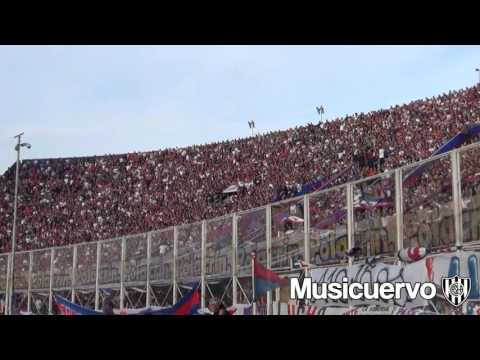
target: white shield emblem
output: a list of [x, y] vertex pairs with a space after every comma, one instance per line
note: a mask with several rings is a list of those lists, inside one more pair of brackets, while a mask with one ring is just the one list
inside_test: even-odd
[[447, 301], [451, 304], [457, 307], [461, 306], [467, 299], [469, 295], [471, 288], [471, 278], [464, 278], [457, 275], [457, 276], [446, 278], [442, 278], [442, 287], [443, 293]]

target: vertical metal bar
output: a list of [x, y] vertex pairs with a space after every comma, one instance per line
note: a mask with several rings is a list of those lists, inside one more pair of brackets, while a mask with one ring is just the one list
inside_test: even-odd
[[201, 308], [203, 309], [205, 308], [205, 304], [206, 296], [205, 298], [206, 286], [206, 247], [207, 227], [207, 223], [204, 219], [202, 222], [201, 241]]
[[280, 315], [280, 307], [281, 301], [280, 303], [281, 295], [281, 289], [279, 288], [277, 288], [276, 291], [277, 292], [276, 297], [277, 301], [276, 302], [276, 314], [279, 315]]
[[[347, 227], [348, 245], [348, 249], [351, 250], [354, 246], [354, 225], [353, 202], [353, 186], [350, 182], [346, 185], [347, 209]], [[351, 255], [348, 259], [348, 267], [347, 273], [350, 284], [351, 279], [350, 278], [350, 270], [353, 264], [353, 258]], [[349, 306], [351, 309], [350, 300], [349, 302]]]
[[53, 292], [54, 272], [54, 248], [51, 248], [50, 270], [50, 275], [49, 294], [49, 304], [48, 306], [49, 314], [52, 314], [53, 306]]
[[10, 315], [9, 308], [10, 310], [9, 304], [11, 299], [10, 290], [10, 283], [11, 259], [9, 258], [13, 255], [11, 253], [7, 253], [7, 264], [6, 279], [5, 298], [5, 303], [4, 314], [6, 315]]
[[97, 250], [96, 265], [96, 269], [95, 290], [95, 311], [99, 311], [100, 308], [99, 303], [100, 298], [99, 289], [100, 266], [101, 264], [101, 243], [97, 241]]
[[257, 315], [257, 306], [256, 308], [257, 301], [255, 291], [255, 284], [254, 267], [256, 259], [255, 258], [256, 254], [253, 254], [252, 258], [251, 256], [251, 271], [252, 291], [252, 303], [253, 301], [252, 307], [253, 315]]
[[13, 250], [10, 254], [8, 266], [9, 270], [8, 275], [8, 304], [7, 313], [10, 315], [14, 314], [13, 313], [13, 304], [15, 300], [14, 297], [15, 290], [14, 285], [14, 275], [15, 277], [14, 270], [15, 263], [14, 256], [15, 258], [15, 253]]
[[462, 210], [461, 187], [460, 162], [459, 151], [455, 150], [450, 153], [452, 180], [453, 207], [454, 213], [455, 239], [455, 246], [460, 247], [463, 243], [463, 229]]
[[310, 206], [309, 208], [310, 202], [310, 195], [306, 194], [303, 199], [304, 201], [303, 207], [304, 209], [304, 248], [305, 246], [304, 253], [304, 259], [306, 264], [310, 263]]
[[173, 303], [174, 305], [177, 301], [177, 258], [178, 234], [178, 230], [177, 226], [174, 226], [174, 238], [173, 259], [173, 292], [172, 290], [173, 296]]
[[12, 255], [11, 260], [11, 267], [10, 290], [9, 297], [10, 295], [9, 308], [9, 314], [12, 315], [12, 310], [13, 302], [12, 298], [14, 295], [14, 283], [15, 279], [14, 268], [16, 248], [16, 230], [17, 210], [19, 178], [20, 153], [21, 147], [21, 137], [23, 134], [22, 132], [14, 137], [18, 139], [18, 143], [15, 149], [17, 151], [16, 172], [15, 186], [14, 199], [14, 214], [13, 221], [12, 242], [12, 246], [11, 251]]
[[77, 246], [78, 245], [74, 245], [73, 248], [73, 255], [72, 274], [71, 293], [71, 302], [74, 303], [75, 303], [75, 295], [76, 277], [77, 257], [77, 251], [78, 253]]
[[33, 251], [30, 251], [29, 254], [29, 264], [28, 281], [27, 300], [27, 312], [30, 313], [31, 313], [31, 298], [32, 280], [33, 260]]
[[395, 169], [395, 194], [396, 216], [396, 222], [397, 252], [404, 248], [403, 247], [404, 234], [403, 229], [403, 188], [402, 173], [402, 169]]
[[238, 221], [237, 223], [238, 218], [236, 213], [234, 213], [232, 219], [233, 223], [232, 224], [232, 290], [233, 302], [233, 306], [237, 305], [238, 298], [237, 289], [238, 284], [237, 283], [238, 279], [237, 278], [237, 254], [238, 232]]
[[146, 278], [146, 308], [150, 307], [151, 299], [150, 278], [150, 274], [151, 254], [151, 232], [149, 232], [147, 236], [147, 260], [146, 267], [147, 271]]
[[458, 200], [457, 204], [458, 210], [458, 215], [457, 219], [458, 227], [458, 238], [459, 240], [458, 245], [462, 247], [464, 242], [463, 219], [463, 206], [462, 183], [462, 175], [461, 171], [462, 161], [462, 153], [460, 149], [455, 151], [457, 162], [456, 170], [457, 176], [457, 192]]
[[354, 227], [353, 204], [353, 185], [349, 182], [346, 187], [347, 205], [347, 228], [348, 244], [348, 248], [349, 250], [353, 248], [354, 246]]
[[[267, 257], [267, 268], [270, 269], [272, 268], [272, 216], [271, 205], [269, 204], [266, 208], [266, 235]], [[271, 290], [267, 292], [267, 315], [271, 315], [272, 303], [272, 292]]]
[[125, 283], [124, 275], [125, 271], [124, 272], [125, 267], [126, 247], [126, 239], [124, 236], [121, 240], [121, 256], [120, 277], [120, 310], [124, 310], [125, 287], [124, 283]]

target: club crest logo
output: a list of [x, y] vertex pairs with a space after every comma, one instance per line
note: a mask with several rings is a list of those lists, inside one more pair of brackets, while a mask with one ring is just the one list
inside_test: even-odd
[[454, 306], [458, 307], [462, 305], [467, 299], [470, 293], [471, 287], [471, 279], [462, 277], [458, 276], [442, 278], [442, 290], [445, 297], [448, 302]]

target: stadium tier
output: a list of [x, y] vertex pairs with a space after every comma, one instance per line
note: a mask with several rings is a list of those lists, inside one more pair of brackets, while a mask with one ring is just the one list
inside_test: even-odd
[[[168, 307], [187, 296], [193, 296], [202, 310], [213, 297], [233, 306], [240, 314], [297, 314], [300, 310], [311, 315], [321, 313], [336, 314], [378, 313], [401, 314], [450, 313], [468, 314], [480, 311], [479, 253], [480, 241], [480, 162], [480, 142], [435, 155], [426, 160], [370, 177], [222, 217], [119, 238], [15, 253], [13, 269], [14, 302], [11, 312], [30, 314], [62, 313], [89, 314], [102, 310], [132, 313], [174, 311], [176, 307]], [[346, 302], [310, 302], [307, 307], [290, 301], [289, 286], [282, 285], [269, 295], [256, 297], [256, 310], [252, 310], [252, 253], [263, 268], [255, 278], [272, 271], [287, 277], [298, 276], [307, 268], [314, 281], [326, 282], [339, 281], [346, 276], [356, 281], [394, 282], [399, 281], [414, 283], [430, 281], [440, 288], [444, 277], [460, 274], [471, 278], [470, 302], [459, 308], [449, 307], [444, 298], [437, 296], [432, 304], [419, 299], [407, 303], [402, 299], [387, 303], [373, 303], [363, 300], [355, 304]], [[5, 294], [12, 284], [8, 275], [8, 264], [12, 254], [0, 254], [0, 313], [7, 298]], [[444, 150], [452, 146], [467, 134], [461, 134], [447, 143]], [[194, 286], [202, 290], [198, 293], [188, 292]]]
[[[26, 250], [113, 238], [216, 217], [264, 205], [273, 201], [336, 185], [427, 158], [443, 144], [478, 121], [480, 113], [480, 87], [472, 87], [431, 98], [366, 114], [355, 114], [344, 118], [249, 138], [205, 145], [141, 153], [77, 158], [26, 160], [21, 163], [19, 197], [18, 250]], [[10, 251], [13, 212], [14, 169], [13, 165], [0, 179], [0, 252]], [[472, 137], [462, 142], [471, 142]]]

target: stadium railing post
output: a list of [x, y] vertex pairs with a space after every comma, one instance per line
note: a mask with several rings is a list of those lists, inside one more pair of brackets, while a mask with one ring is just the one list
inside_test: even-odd
[[460, 155], [459, 150], [455, 150], [450, 153], [451, 165], [452, 181], [453, 203], [455, 231], [455, 246], [460, 247], [463, 243], [463, 230], [462, 209], [461, 186]]
[[397, 251], [402, 250], [403, 246], [403, 190], [402, 173], [402, 169], [395, 169], [395, 197], [396, 219], [396, 227], [397, 247]]
[[77, 247], [79, 246], [75, 245], [73, 247], [73, 254], [72, 267], [71, 278], [72, 276], [71, 283], [71, 302], [74, 303], [75, 303], [75, 291], [76, 281], [76, 277], [77, 257], [77, 251], [78, 253]]
[[7, 290], [6, 288], [7, 294], [6, 312], [8, 315], [12, 315], [12, 308], [11, 306], [14, 290], [12, 285], [14, 273], [13, 275], [13, 265], [14, 261], [12, 260], [14, 256], [12, 252], [10, 252], [8, 257], [7, 274]]
[[[351, 250], [354, 246], [354, 221], [353, 198], [353, 184], [349, 182], [346, 186], [347, 208], [347, 232], [348, 246], [348, 250]], [[348, 265], [347, 269], [348, 269], [347, 273], [350, 283], [350, 269], [353, 264], [353, 256], [348, 256]], [[353, 306], [349, 305], [350, 309]]]
[[54, 272], [54, 256], [55, 256], [54, 252], [54, 248], [51, 248], [50, 267], [50, 276], [49, 291], [49, 295], [48, 310], [50, 315], [52, 315], [53, 305], [53, 292]]
[[[266, 239], [267, 255], [266, 259], [267, 265], [268, 270], [272, 268], [272, 214], [271, 203], [266, 208]], [[267, 315], [271, 315], [272, 305], [272, 292], [271, 290], [267, 292]]]
[[347, 205], [347, 229], [348, 249], [351, 250], [354, 246], [354, 226], [353, 203], [353, 185], [349, 182], [346, 187]]
[[122, 237], [121, 240], [121, 256], [120, 277], [120, 310], [124, 310], [125, 287], [125, 281], [124, 277], [125, 275], [125, 271], [126, 243], [126, 237]]
[[146, 272], [147, 270], [146, 277], [146, 302], [145, 307], [149, 309], [151, 301], [150, 277], [150, 273], [151, 253], [151, 238], [152, 232], [147, 233], [147, 247]]
[[6, 276], [5, 295], [5, 303], [4, 314], [6, 315], [10, 315], [9, 310], [9, 304], [11, 296], [10, 295], [10, 270], [11, 264], [10, 266], [11, 260], [10, 262], [11, 253], [7, 253], [7, 263]]
[[97, 248], [96, 264], [96, 268], [95, 289], [95, 311], [99, 311], [100, 308], [99, 303], [100, 298], [99, 289], [100, 266], [101, 264], [101, 246], [100, 242], [97, 242]]
[[303, 199], [304, 201], [303, 207], [304, 209], [304, 248], [305, 246], [304, 253], [304, 259], [305, 263], [309, 263], [310, 261], [310, 211], [309, 207], [310, 203], [310, 195], [306, 194]]
[[237, 215], [238, 214], [234, 213], [232, 219], [233, 223], [232, 224], [232, 286], [233, 306], [237, 306], [237, 280], [238, 282], [237, 275], [237, 253], [238, 231], [238, 220]]
[[29, 251], [29, 264], [28, 281], [27, 300], [27, 312], [30, 313], [31, 313], [31, 298], [32, 280], [33, 260], [33, 251]]
[[206, 220], [202, 220], [201, 239], [201, 308], [204, 309], [205, 307], [205, 303], [206, 295], [205, 297], [206, 285], [206, 250], [206, 242], [207, 224]]
[[173, 278], [172, 280], [173, 284], [173, 289], [172, 293], [173, 298], [172, 299], [174, 305], [177, 301], [177, 256], [178, 236], [178, 227], [174, 225], [174, 237], [173, 258]]

